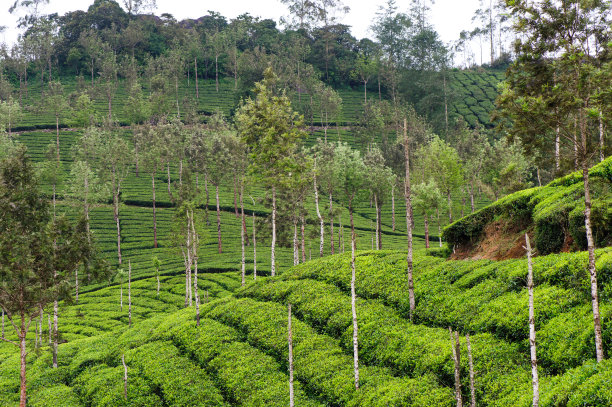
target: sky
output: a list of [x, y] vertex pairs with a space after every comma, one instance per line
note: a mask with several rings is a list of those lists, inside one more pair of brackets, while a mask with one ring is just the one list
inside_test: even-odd
[[[281, 16], [288, 15], [287, 8], [278, 0], [233, 0], [209, 2], [196, 0], [157, 0], [157, 8], [154, 14], [170, 13], [178, 20], [186, 18], [196, 18], [206, 14], [208, 10], [216, 11], [228, 18], [232, 18], [247, 12], [254, 16], [265, 18], [271, 18], [278, 21]], [[479, 0], [436, 0], [431, 8], [430, 19], [444, 42], [449, 43], [457, 39], [462, 30], [472, 28], [471, 18], [474, 12], [478, 7]], [[357, 38], [372, 37], [369, 27], [374, 18], [379, 7], [385, 4], [386, 0], [347, 0], [343, 2], [351, 8], [350, 12], [342, 18], [341, 22], [352, 27], [352, 34]], [[7, 26], [5, 32], [0, 35], [0, 42], [11, 44], [15, 41], [19, 32], [16, 27], [17, 16], [8, 13], [8, 9], [15, 0], [0, 0], [0, 26]], [[67, 12], [79, 9], [86, 10], [94, 0], [50, 0], [50, 4], [43, 8], [43, 13], [52, 13], [56, 12], [61, 15]], [[407, 12], [411, 4], [411, 0], [396, 0], [399, 11]]]

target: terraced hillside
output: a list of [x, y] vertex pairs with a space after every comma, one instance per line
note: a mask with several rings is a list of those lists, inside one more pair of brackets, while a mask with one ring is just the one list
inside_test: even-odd
[[[497, 86], [504, 77], [504, 72], [495, 70], [463, 71], [450, 71], [450, 86], [452, 93], [452, 101], [449, 111], [451, 115], [461, 116], [471, 126], [491, 127], [489, 116], [498, 93]], [[183, 80], [179, 86], [179, 100], [184, 109], [190, 105], [200, 114], [209, 115], [217, 111], [229, 116], [239, 101], [235, 91], [233, 79], [221, 79], [218, 93], [213, 80], [199, 80], [199, 98], [196, 99], [195, 81]], [[17, 130], [29, 130], [55, 127], [55, 117], [44, 109], [40, 82], [34, 81], [29, 84], [27, 91], [23, 87], [21, 99], [25, 115], [24, 120], [18, 125]], [[363, 107], [363, 93], [361, 89], [339, 89], [338, 93], [342, 99], [342, 108], [337, 117], [329, 117], [331, 124], [346, 127], [354, 124]], [[102, 118], [108, 114], [108, 103], [105, 95], [98, 85], [92, 87], [87, 81], [79, 82], [73, 77], [66, 77], [61, 79], [66, 95], [76, 91], [87, 91], [91, 96], [96, 114]], [[119, 123], [129, 125], [125, 108], [129, 96], [126, 81], [120, 80], [112, 100], [113, 116]], [[299, 109], [300, 105], [308, 106], [309, 102], [305, 97], [300, 101], [297, 94], [289, 93], [293, 104]], [[313, 112], [313, 122], [315, 126], [321, 125], [321, 112], [315, 108]], [[71, 118], [63, 115], [60, 119], [60, 126], [71, 126]], [[378, 94], [370, 91], [368, 99], [378, 99]], [[167, 95], [171, 101], [170, 105], [174, 106], [174, 92]], [[148, 84], [143, 82], [143, 92], [148, 96]], [[332, 128], [331, 133], [337, 131]]]
[[[495, 258], [504, 258], [522, 255], [521, 240], [525, 232], [531, 233], [540, 254], [544, 254], [572, 250], [585, 250], [587, 245], [584, 222], [584, 188], [581, 171], [577, 171], [555, 180], [545, 186], [520, 191], [505, 197], [448, 226], [444, 232], [445, 240], [451, 245], [456, 245], [462, 256], [480, 256], [484, 255]], [[589, 173], [592, 202], [592, 228], [596, 246], [603, 247], [612, 245], [612, 156], [592, 167]]]
[[[120, 310], [116, 285], [82, 294], [80, 304], [63, 308], [59, 324], [67, 342], [60, 345], [59, 367], [53, 370], [43, 327], [43, 347], [28, 355], [30, 403], [35, 406], [61, 405], [68, 406], [195, 406], [282, 406], [288, 404], [287, 346], [287, 302], [293, 306], [294, 363], [296, 383], [296, 406], [453, 406], [453, 369], [448, 326], [471, 335], [478, 406], [531, 406], [525, 260], [493, 261], [448, 261], [421, 253], [415, 257], [416, 321], [408, 322], [407, 278], [405, 272], [405, 253], [391, 251], [365, 252], [357, 254], [357, 280], [361, 389], [354, 389], [352, 362], [352, 336], [349, 255], [338, 255], [308, 262], [284, 272], [281, 276], [261, 278], [230, 295], [227, 291], [237, 288], [237, 274], [201, 274], [200, 289], [208, 289], [214, 299], [203, 305], [201, 325], [196, 327], [194, 307], [182, 310], [181, 281], [168, 276], [162, 283], [163, 291], [156, 297], [154, 278], [135, 281], [132, 295], [137, 322], [129, 329], [126, 325], [127, 309]], [[543, 256], [535, 259], [535, 303], [541, 376], [542, 406], [612, 406], [612, 393], [609, 386], [612, 365], [608, 360], [595, 365], [585, 253]], [[18, 395], [18, 358], [15, 350], [3, 344], [0, 350], [0, 399], [3, 405], [14, 406]], [[602, 316], [605, 322], [612, 316], [612, 309], [608, 305], [612, 280], [606, 277], [601, 282]], [[598, 250], [598, 266], [602, 277], [612, 273], [612, 250]], [[466, 343], [461, 339], [463, 398], [469, 400]], [[128, 368], [127, 401], [123, 401], [123, 355]], [[605, 349], [611, 348], [609, 330], [604, 321]]]
[[497, 85], [505, 78], [505, 73], [500, 70], [491, 70], [471, 71], [467, 70], [465, 71], [452, 71], [450, 74], [450, 87], [452, 91], [454, 101], [450, 109], [450, 113], [460, 116], [472, 127], [481, 126], [487, 128], [493, 127], [489, 116], [494, 108], [494, 103], [498, 94]]

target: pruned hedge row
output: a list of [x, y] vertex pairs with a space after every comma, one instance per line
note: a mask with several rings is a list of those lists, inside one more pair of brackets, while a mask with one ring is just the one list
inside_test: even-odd
[[[450, 388], [454, 387], [454, 367], [451, 357], [451, 348], [448, 330], [410, 323], [390, 308], [383, 305], [378, 301], [359, 299], [357, 304], [359, 325], [359, 359], [367, 363], [389, 367], [396, 375], [416, 377], [434, 373], [440, 383]], [[352, 327], [350, 297], [336, 287], [326, 283], [309, 280], [287, 280], [281, 279], [260, 281], [238, 292], [237, 296], [247, 296], [265, 301], [290, 302], [297, 316], [318, 330], [340, 339], [340, 344], [346, 352], [352, 352]], [[517, 345], [503, 342], [489, 334], [477, 334], [471, 339], [474, 356], [475, 368], [478, 372], [477, 398], [479, 402], [488, 405], [506, 397], [514, 397], [519, 389], [526, 391], [529, 380], [529, 369]], [[462, 381], [465, 399], [469, 399], [469, 374], [465, 340], [462, 340]], [[521, 387], [515, 383], [525, 383]]]
[[[463, 332], [489, 333], [500, 339], [515, 342], [523, 352], [528, 350], [528, 315], [526, 282], [527, 260], [510, 260], [501, 262], [481, 261], [444, 261], [435, 257], [416, 255], [414, 265], [416, 304], [416, 322], [435, 327], [453, 327]], [[586, 252], [536, 257], [534, 262], [536, 314], [536, 328], [543, 334], [538, 340], [543, 350], [539, 359], [552, 372], [561, 372], [579, 365], [581, 361], [593, 357], [592, 319], [585, 318], [567, 326], [557, 322], [583, 313], [582, 309], [590, 304], [590, 281], [586, 268], [588, 260]], [[356, 261], [357, 280], [356, 291], [361, 298], [378, 299], [407, 318], [409, 314], [408, 286], [406, 274], [406, 261], [403, 252], [360, 252]], [[283, 278], [314, 280], [330, 283], [348, 294], [350, 285], [350, 257], [347, 255], [321, 259], [296, 267]], [[611, 249], [597, 250], [601, 295], [602, 299], [611, 298], [612, 270]], [[604, 323], [604, 346], [612, 345], [612, 329]], [[574, 351], [564, 355], [553, 350], [565, 346], [572, 346]], [[602, 305], [602, 316], [605, 320], [612, 310]]]
[[[412, 378], [393, 376], [390, 370], [376, 366], [362, 365], [360, 369], [360, 390], [355, 390], [352, 353], [343, 351], [334, 339], [326, 335], [317, 334], [315, 330], [299, 319], [294, 318], [293, 323], [294, 365], [296, 378], [313, 394], [333, 405], [354, 406], [383, 406], [387, 405], [402, 406], [449, 406], [453, 404], [451, 388], [439, 386], [431, 373]], [[287, 312], [285, 306], [271, 302], [260, 302], [245, 298], [236, 300], [230, 298], [211, 303], [205, 313], [211, 318], [233, 327], [245, 335], [248, 342], [253, 346], [263, 349], [283, 364], [287, 359]]]
[[[495, 220], [501, 219], [516, 229], [523, 230], [533, 227], [535, 234], [535, 246], [540, 254], [547, 254], [560, 251], [570, 237], [578, 249], [586, 249], [586, 242], [584, 222], [584, 191], [581, 172], [575, 172], [553, 181], [546, 186], [520, 191], [502, 198], [490, 205], [447, 226], [443, 232], [443, 238], [452, 246], [470, 246], [480, 241], [485, 226]], [[612, 245], [612, 156], [590, 169], [592, 204], [592, 227], [597, 246]]]

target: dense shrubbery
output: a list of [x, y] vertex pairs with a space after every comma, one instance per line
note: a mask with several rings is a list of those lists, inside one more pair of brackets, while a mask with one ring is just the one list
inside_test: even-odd
[[[556, 180], [543, 187], [525, 190], [509, 195], [478, 211], [449, 225], [443, 232], [443, 237], [450, 245], [471, 246], [480, 240], [485, 226], [495, 220], [501, 219], [516, 230], [527, 230], [532, 224], [535, 234], [535, 246], [541, 255], [560, 251], [570, 237], [577, 249], [586, 249], [586, 241], [584, 223], [584, 202], [581, 172], [575, 172]], [[612, 157], [591, 168], [592, 226], [596, 244], [601, 247], [612, 243]]]

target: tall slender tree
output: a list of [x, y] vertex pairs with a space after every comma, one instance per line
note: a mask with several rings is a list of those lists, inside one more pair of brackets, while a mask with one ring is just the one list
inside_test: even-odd
[[341, 199], [348, 206], [351, 229], [351, 300], [353, 331], [353, 342], [354, 376], [355, 388], [359, 389], [358, 335], [358, 328], [356, 302], [356, 268], [355, 264], [356, 238], [353, 215], [354, 211], [354, 206], [366, 182], [366, 168], [358, 151], [351, 149], [348, 145], [339, 143], [335, 148], [334, 157], [334, 175], [337, 180]]
[[275, 253], [276, 243], [277, 190], [289, 182], [291, 173], [295, 171], [295, 161], [293, 157], [297, 149], [298, 142], [306, 135], [302, 128], [304, 119], [293, 110], [288, 97], [276, 89], [276, 83], [278, 78], [270, 67], [265, 72], [264, 80], [256, 84], [255, 99], [250, 98], [242, 104], [236, 116], [236, 120], [239, 133], [249, 149], [251, 159], [249, 167], [251, 174], [262, 181], [263, 185], [270, 191], [272, 200], [271, 274], [276, 275], [276, 258]]
[[595, 256], [595, 243], [593, 237], [591, 221], [591, 196], [589, 168], [596, 153], [592, 148], [598, 145], [595, 139], [596, 132], [589, 131], [598, 125], [596, 96], [601, 85], [596, 79], [603, 66], [610, 61], [609, 47], [593, 46], [594, 42], [605, 45], [611, 41], [609, 2], [604, 0], [584, 2], [576, 0], [558, 2], [540, 1], [536, 2], [514, 1], [507, 0], [506, 3], [514, 19], [514, 27], [520, 38], [514, 47], [518, 57], [509, 70], [498, 104], [501, 116], [512, 121], [512, 127], [507, 128], [511, 135], [520, 138], [526, 146], [541, 146], [550, 137], [556, 137], [558, 126], [560, 137], [573, 147], [582, 174], [584, 189], [584, 217], [589, 263], [596, 357], [599, 363], [604, 359], [604, 355]]

